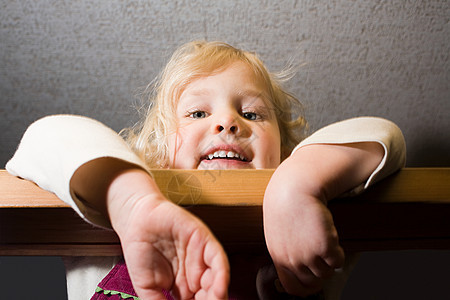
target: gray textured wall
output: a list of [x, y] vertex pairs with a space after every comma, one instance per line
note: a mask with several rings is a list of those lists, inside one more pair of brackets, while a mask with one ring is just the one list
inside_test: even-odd
[[12, 154], [21, 134], [29, 123], [39, 117], [53, 113], [73, 113], [86, 115], [99, 119], [116, 129], [132, 124], [137, 119], [133, 108], [135, 91], [154, 78], [176, 46], [193, 38], [221, 39], [261, 54], [268, 66], [275, 70], [283, 67], [289, 59], [307, 63], [287, 86], [305, 102], [307, 117], [313, 129], [337, 120], [360, 115], [374, 115], [388, 118], [396, 122], [404, 131], [408, 144], [408, 165], [450, 165], [450, 139], [449, 126], [450, 97], [449, 24], [450, 6], [448, 1], [266, 1], [105, 1], [30, 1], [17, 1], [4, 1], [0, 5], [0, 85], [1, 143], [0, 162], [4, 162]]
[[70, 113], [86, 115], [100, 120], [117, 130], [134, 123], [137, 119], [134, 108], [136, 91], [153, 79], [173, 50], [182, 43], [194, 39], [222, 40], [258, 52], [272, 70], [280, 69], [291, 59], [305, 64], [287, 87], [303, 100], [312, 130], [334, 121], [361, 115], [372, 115], [385, 117], [394, 121], [402, 128], [408, 143], [408, 166], [450, 166], [450, 83], [450, 46], [450, 1], [352, 1], [348, 0], [318, 1], [167, 1], [109, 0], [87, 1], [26, 0], [16, 1], [2, 0], [0, 4], [0, 142], [0, 165], [4, 164], [11, 155], [28, 124], [41, 116], [57, 113]]

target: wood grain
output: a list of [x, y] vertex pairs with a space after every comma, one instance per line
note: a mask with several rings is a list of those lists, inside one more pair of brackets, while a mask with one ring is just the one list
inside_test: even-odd
[[[411, 168], [402, 170], [370, 188], [360, 196], [333, 200], [329, 205], [339, 232], [341, 244], [348, 251], [390, 250], [409, 249], [450, 249], [450, 168]], [[113, 231], [97, 228], [81, 220], [74, 211], [52, 194], [41, 189], [31, 182], [14, 177], [4, 171], [0, 171], [0, 255], [89, 255], [98, 256], [119, 255], [121, 251], [118, 238]], [[152, 174], [165, 195], [201, 218], [213, 231], [228, 251], [265, 251], [262, 223], [262, 202], [265, 188], [274, 170], [216, 170], [212, 171], [184, 170], [153, 170]]]

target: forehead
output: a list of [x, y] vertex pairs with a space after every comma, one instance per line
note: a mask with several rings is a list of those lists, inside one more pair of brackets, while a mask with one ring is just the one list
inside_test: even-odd
[[271, 103], [269, 93], [269, 89], [262, 75], [260, 75], [247, 63], [240, 61], [236, 61], [224, 67], [217, 68], [213, 71], [198, 77], [191, 81], [185, 86], [180, 95], [180, 98], [185, 98], [182, 96], [208, 96], [224, 89], [229, 89], [238, 95], [252, 97], [258, 97], [265, 101], [266, 105]]

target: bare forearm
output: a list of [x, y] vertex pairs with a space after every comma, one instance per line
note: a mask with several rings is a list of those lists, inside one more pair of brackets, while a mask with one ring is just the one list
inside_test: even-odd
[[297, 187], [299, 193], [312, 195], [320, 199], [325, 202], [338, 196], [341, 194], [350, 190], [366, 181], [370, 174], [374, 171], [381, 161], [384, 153], [384, 149], [380, 144], [373, 142], [365, 142], [363, 143], [357, 143], [337, 145], [327, 144], [318, 144], [310, 145], [300, 148], [279, 167], [285, 171], [292, 173], [292, 180]]

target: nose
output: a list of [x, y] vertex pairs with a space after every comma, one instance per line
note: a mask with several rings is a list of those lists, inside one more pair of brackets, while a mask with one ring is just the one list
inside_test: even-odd
[[240, 121], [238, 117], [234, 114], [225, 114], [227, 115], [223, 115], [215, 120], [215, 122], [213, 126], [213, 132], [216, 134], [223, 133], [236, 134], [234, 135], [242, 134], [243, 128], [243, 124], [240, 124]]
[[[238, 127], [234, 125], [231, 125], [228, 130], [232, 133], [237, 133]], [[225, 127], [221, 125], [217, 125], [216, 131], [219, 132], [221, 132], [225, 130]]]

